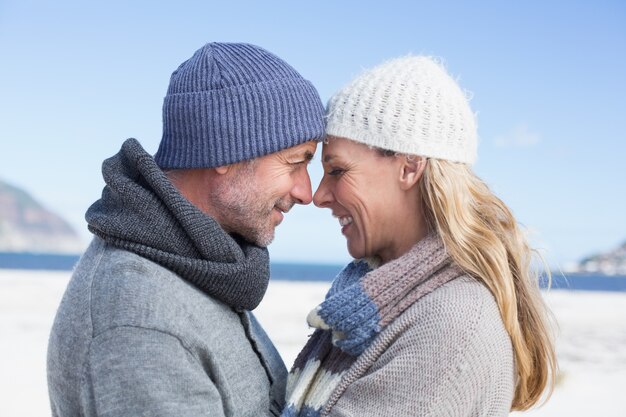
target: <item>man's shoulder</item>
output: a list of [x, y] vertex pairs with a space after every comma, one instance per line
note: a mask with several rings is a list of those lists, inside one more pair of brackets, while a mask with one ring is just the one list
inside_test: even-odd
[[170, 302], [174, 302], [180, 296], [184, 296], [187, 302], [193, 304], [198, 301], [208, 302], [207, 297], [197, 289], [170, 270], [148, 259], [129, 251], [117, 248], [97, 239], [90, 247], [83, 257], [89, 256], [89, 261], [84, 265], [82, 259], [75, 272], [90, 275], [92, 296], [105, 298], [112, 301], [121, 299], [128, 304], [139, 304], [148, 301], [157, 302], [161, 299], [166, 299]]
[[75, 274], [83, 274], [85, 283], [91, 286], [91, 310], [95, 333], [101, 332], [113, 327], [132, 326], [151, 328], [174, 333], [197, 327], [203, 327], [214, 318], [223, 321], [238, 319], [237, 315], [227, 306], [196, 288], [173, 272], [154, 262], [131, 252], [113, 247], [100, 240], [95, 240], [79, 263]]

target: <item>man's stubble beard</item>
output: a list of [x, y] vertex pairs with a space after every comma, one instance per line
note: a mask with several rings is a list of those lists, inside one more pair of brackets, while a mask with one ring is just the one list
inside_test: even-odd
[[259, 189], [254, 170], [254, 163], [248, 163], [241, 166], [231, 182], [223, 182], [213, 189], [210, 196], [212, 203], [219, 213], [220, 217], [219, 221], [226, 232], [238, 234], [248, 241], [262, 247], [266, 247], [273, 241], [275, 233], [275, 225], [272, 220], [272, 215], [274, 206], [284, 207], [283, 199], [279, 198], [275, 201], [263, 201], [263, 190]]

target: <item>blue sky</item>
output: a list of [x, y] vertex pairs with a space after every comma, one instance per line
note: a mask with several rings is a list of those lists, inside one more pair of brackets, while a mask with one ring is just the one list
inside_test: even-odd
[[[510, 207], [551, 264], [562, 267], [586, 255], [612, 248], [626, 240], [626, 6], [621, 1], [489, 1], [477, 2], [425, 1], [320, 1], [312, 2], [109, 1], [105, 2], [4, 0], [0, 5], [0, 179], [27, 189], [39, 202], [67, 219], [87, 241], [89, 237], [83, 217], [85, 210], [100, 194], [103, 184], [100, 173], [101, 161], [117, 152], [124, 139], [135, 136], [151, 154], [156, 151], [161, 133], [161, 106], [171, 71], [208, 41], [239, 41], [257, 44], [281, 56], [317, 86], [324, 102], [361, 70], [407, 53], [432, 55], [442, 58], [448, 69], [473, 96], [471, 104], [478, 117], [480, 144], [475, 170]], [[275, 261], [341, 262], [350, 259], [338, 226], [327, 210], [297, 206], [278, 229], [270, 251]], [[321, 176], [318, 156], [311, 167], [315, 187]]]

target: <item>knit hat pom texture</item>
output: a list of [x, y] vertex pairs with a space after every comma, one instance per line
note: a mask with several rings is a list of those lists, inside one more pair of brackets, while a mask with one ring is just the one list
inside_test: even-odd
[[326, 135], [346, 138], [372, 146], [401, 153], [411, 154], [471, 164], [475, 161], [477, 152], [477, 130], [475, 118], [465, 94], [458, 85], [448, 74], [441, 64], [427, 56], [409, 56], [394, 59], [366, 71], [340, 90], [328, 102]]
[[312, 140], [321, 140], [324, 136], [324, 108], [318, 93], [314, 86], [283, 60], [258, 46], [241, 43], [209, 43], [201, 48], [188, 60], [183, 63], [173, 72], [163, 106], [163, 137], [154, 159], [162, 169], [189, 168], [206, 168], [226, 165], [276, 152]]

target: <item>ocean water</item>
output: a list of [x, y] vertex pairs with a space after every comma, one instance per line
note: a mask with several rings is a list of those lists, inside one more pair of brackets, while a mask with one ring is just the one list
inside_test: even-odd
[[8, 253], [0, 252], [0, 269], [20, 269], [43, 270], [59, 271], [66, 270], [71, 270], [78, 260], [80, 256], [76, 255], [46, 254], [32, 253]]
[[[550, 289], [567, 290], [596, 291], [613, 291], [626, 292], [626, 276], [622, 275], [608, 275], [580, 273], [568, 273], [554, 272], [552, 276], [552, 280], [550, 284]], [[548, 285], [546, 278], [540, 281], [541, 288], [546, 288]]]
[[[626, 292], [626, 276], [610, 276], [598, 274], [564, 273], [556, 272], [552, 274], [551, 288], [557, 290], [608, 291], [615, 292]], [[22, 253], [0, 253], [0, 269], [63, 270], [71, 270], [80, 257], [77, 255], [65, 255]], [[272, 262], [270, 268], [272, 280], [287, 281], [317, 281], [330, 282], [341, 270], [344, 265], [330, 264], [288, 263]], [[542, 279], [541, 284], [542, 288], [547, 288], [547, 281]]]
[[[550, 288], [554, 290], [608, 291], [626, 292], [626, 276], [613, 276], [598, 274], [590, 274], [553, 272], [550, 284], [544, 276], [540, 280], [540, 286], [543, 288]], [[334, 265], [271, 263], [271, 278], [275, 280], [302, 281], [331, 281], [343, 267], [343, 265]]]
[[297, 263], [282, 263], [272, 262], [270, 265], [270, 275], [272, 280], [303, 281], [324, 281], [328, 282], [333, 280], [336, 275], [340, 272], [344, 265], [315, 264]]

